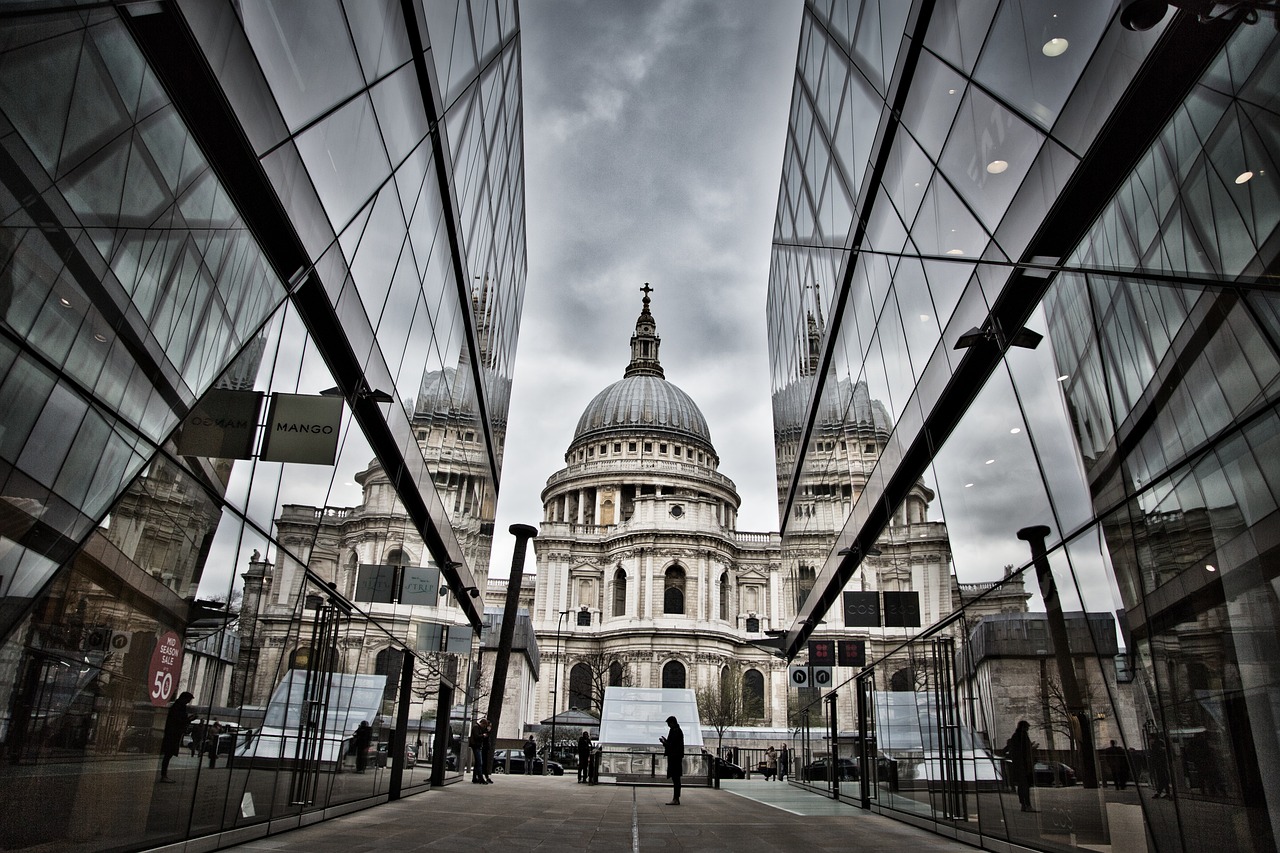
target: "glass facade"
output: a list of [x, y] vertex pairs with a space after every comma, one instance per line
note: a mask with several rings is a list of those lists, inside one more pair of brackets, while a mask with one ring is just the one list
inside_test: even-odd
[[[868, 656], [823, 696], [792, 694], [797, 781], [989, 849], [1274, 850], [1280, 821], [1277, 624], [1276, 568], [1280, 350], [1273, 279], [1277, 254], [1277, 32], [1268, 16], [1203, 20], [1173, 8], [1153, 29], [1133, 33], [1120, 24], [1120, 3], [1059, 4], [1014, 0], [899, 2], [806, 2], [775, 227], [768, 307], [784, 561], [815, 569], [784, 647], [795, 658], [821, 622], [863, 627]], [[943, 541], [950, 583], [938, 584], [915, 557], [917, 541]], [[913, 627], [893, 593], [915, 593], [924, 617]], [[844, 492], [836, 515], [811, 512], [815, 496]]]
[[177, 2], [107, 5], [91, 3], [0, 11], [0, 485], [0, 799], [0, 848], [97, 851], [143, 849], [200, 837], [217, 847], [426, 787], [432, 775], [456, 773], [450, 719], [462, 697], [485, 585], [526, 269], [519, 24], [515, 1]]

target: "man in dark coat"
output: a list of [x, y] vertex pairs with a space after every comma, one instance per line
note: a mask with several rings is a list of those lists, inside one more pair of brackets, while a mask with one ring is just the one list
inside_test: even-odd
[[584, 783], [589, 782], [589, 770], [591, 758], [591, 741], [590, 736], [587, 730], [583, 730], [577, 742], [578, 776], [578, 783]]
[[669, 727], [668, 735], [660, 738], [667, 760], [667, 776], [673, 781], [673, 799], [667, 805], [679, 805], [684, 752], [684, 737], [683, 732], [674, 716], [669, 716], [666, 721]]
[[1031, 805], [1030, 790], [1034, 775], [1034, 767], [1035, 763], [1034, 748], [1029, 736], [1029, 721], [1021, 720], [1006, 745], [1006, 755], [1010, 763], [1010, 772], [1017, 791], [1022, 812], [1035, 812]]
[[355, 757], [356, 773], [365, 773], [369, 748], [372, 742], [372, 729], [367, 721], [361, 721], [354, 733], [352, 740]]
[[532, 775], [534, 772], [535, 761], [537, 752], [537, 747], [533, 735], [529, 735], [523, 746], [523, 752], [525, 760], [525, 775]]
[[181, 750], [182, 740], [191, 722], [193, 715], [189, 710], [189, 704], [194, 697], [192, 693], [184, 691], [175, 700], [168, 710], [161, 744], [162, 750], [161, 782], [175, 781], [168, 778], [168, 770], [171, 758], [179, 754]]

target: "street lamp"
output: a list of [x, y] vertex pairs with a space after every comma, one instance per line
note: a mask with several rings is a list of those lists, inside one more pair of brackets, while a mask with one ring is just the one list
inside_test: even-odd
[[553, 688], [551, 692], [552, 703], [551, 732], [551, 740], [548, 750], [547, 758], [544, 762], [544, 776], [548, 773], [550, 763], [553, 759], [556, 740], [556, 717], [558, 713], [557, 703], [558, 687], [558, 677], [561, 666], [560, 655], [560, 647], [561, 627], [565, 616], [572, 612], [572, 610], [559, 611], [556, 634], [556, 656], [553, 680]]

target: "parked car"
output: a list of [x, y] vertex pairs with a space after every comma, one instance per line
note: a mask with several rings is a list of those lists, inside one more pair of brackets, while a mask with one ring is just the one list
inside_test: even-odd
[[1034, 769], [1034, 785], [1039, 786], [1072, 786], [1077, 784], [1077, 779], [1074, 769], [1062, 762], [1036, 762]]
[[[376, 746], [370, 747], [369, 764], [376, 767], [385, 768], [391, 765], [388, 742], [378, 742]], [[405, 767], [410, 768], [416, 766], [417, 756], [417, 746], [413, 744], [406, 744]]]
[[[802, 771], [802, 778], [807, 781], [825, 781], [829, 779], [828, 758], [819, 758], [806, 765]], [[848, 758], [838, 758], [834, 769], [840, 781], [856, 781], [859, 777], [858, 763]]]
[[716, 758], [716, 779], [745, 779], [745, 772], [744, 768], [734, 763], [728, 761], [722, 758]]
[[[525, 757], [522, 750], [510, 750], [502, 749], [494, 751], [494, 768], [495, 772], [509, 772], [514, 775], [525, 773]], [[547, 765], [550, 775], [560, 776], [564, 775], [564, 767], [558, 762], [552, 761]], [[536, 756], [533, 763], [533, 773], [539, 775], [543, 774], [544, 761], [541, 756]], [[508, 771], [507, 764], [508, 753], [510, 753], [510, 767]]]

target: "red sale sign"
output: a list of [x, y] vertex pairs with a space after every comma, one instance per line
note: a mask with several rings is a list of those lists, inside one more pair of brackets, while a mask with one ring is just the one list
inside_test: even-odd
[[151, 659], [149, 680], [148, 685], [151, 703], [155, 706], [166, 706], [174, 696], [177, 682], [181, 671], [182, 657], [182, 640], [176, 632], [168, 631], [159, 638]]

